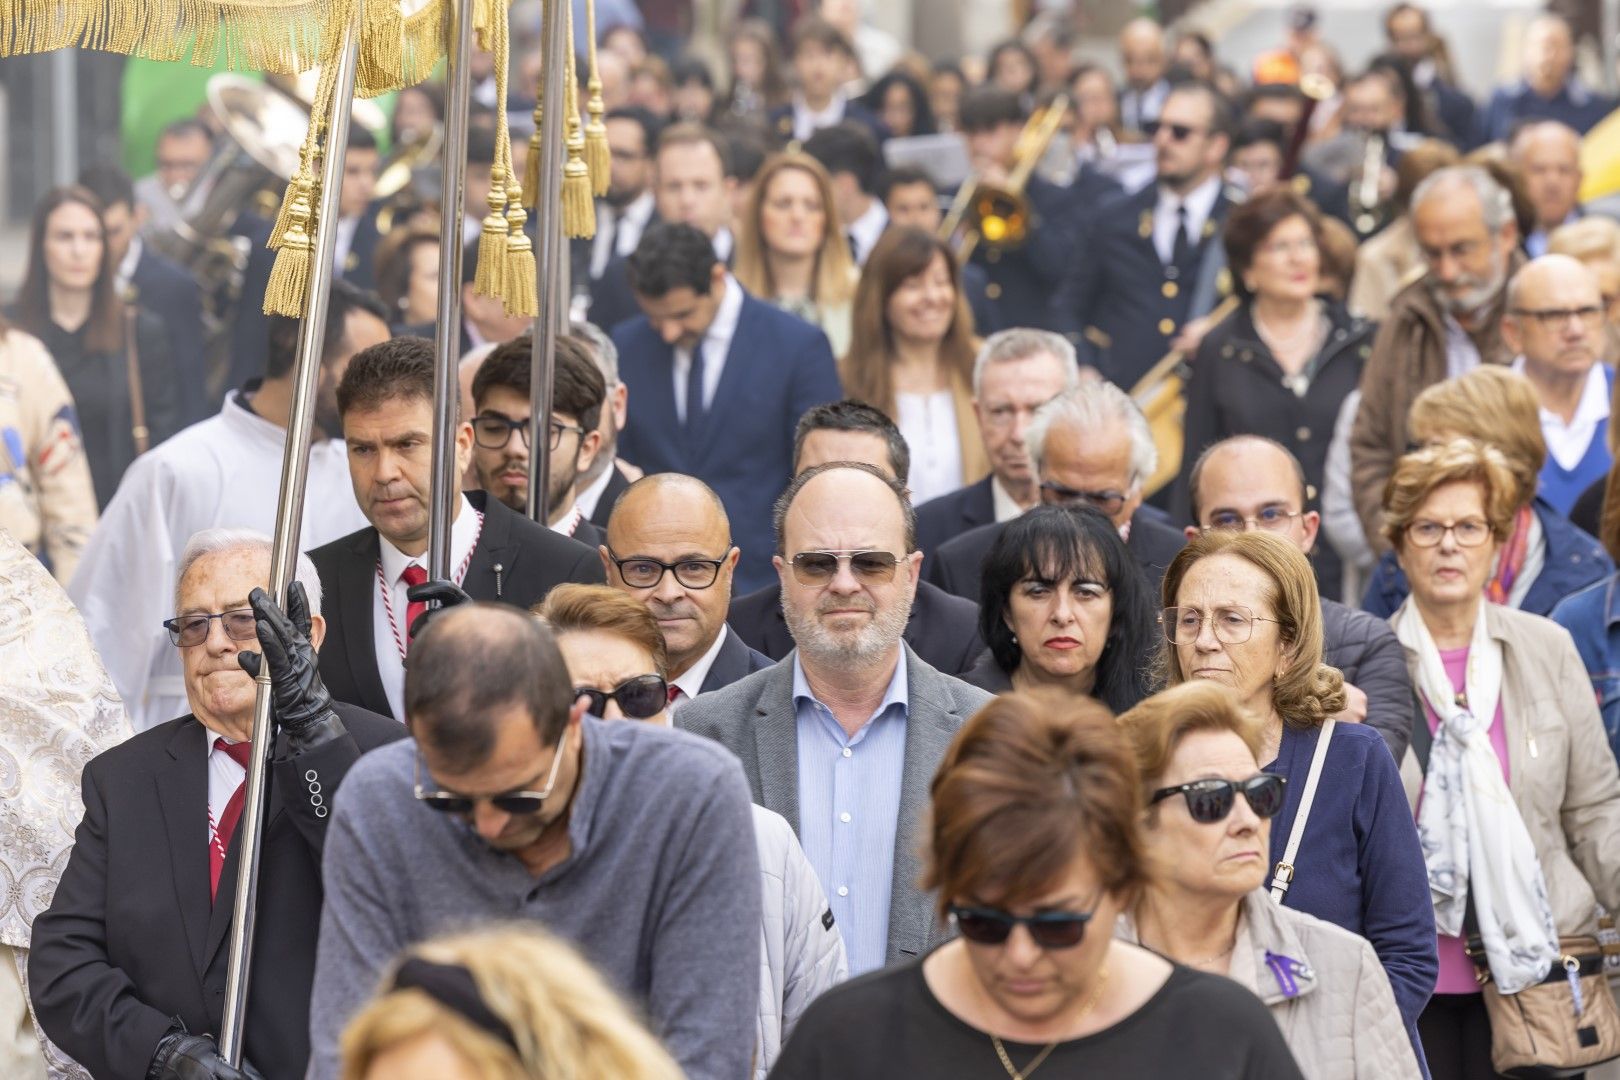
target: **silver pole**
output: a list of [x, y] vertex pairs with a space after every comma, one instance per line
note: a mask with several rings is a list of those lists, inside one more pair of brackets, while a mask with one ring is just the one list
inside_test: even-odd
[[[353, 19], [344, 29], [339, 51], [331, 111], [328, 121], [305, 314], [301, 323], [295, 369], [295, 385], [281, 476], [271, 562], [270, 593], [285, 606], [288, 584], [295, 578], [312, 430], [335, 249], [339, 206], [356, 71], [358, 29]], [[230, 934], [226, 992], [219, 1044], [222, 1055], [235, 1066], [241, 1066], [250, 977], [263, 826], [267, 808], [269, 763], [274, 747], [268, 665], [262, 662], [257, 680], [252, 736], [255, 751], [250, 761], [244, 807], [240, 823], [241, 846]]]
[[[440, 252], [440, 287], [435, 338], [434, 409], [432, 440], [433, 469], [430, 499], [428, 573], [430, 580], [450, 580], [450, 543], [454, 500], [459, 497], [455, 449], [459, 392], [458, 370], [460, 357], [461, 289], [464, 254], [463, 225], [468, 113], [471, 92], [470, 69], [472, 0], [459, 0], [446, 11], [455, 24], [450, 29], [447, 80], [449, 90], [443, 140]], [[492, 6], [493, 17], [505, 17], [504, 3]]]
[[565, 48], [572, 48], [565, 31], [567, 21], [561, 5], [572, 0], [547, 0], [542, 28], [543, 82], [539, 176], [540, 188], [535, 197], [537, 289], [538, 311], [532, 335], [531, 368], [530, 468], [527, 507], [530, 518], [542, 524], [548, 523], [548, 486], [555, 344], [567, 325], [569, 297], [559, 287], [566, 289], [567, 245], [563, 237], [561, 202], [565, 115]]
[[[56, 118], [79, 117], [76, 72], [78, 54], [76, 49], [59, 49], [49, 54], [50, 112]], [[50, 124], [47, 129], [54, 131], [54, 136], [50, 141], [52, 186], [66, 186], [76, 183], [79, 171], [78, 138], [78, 123], [66, 124]]]
[[1604, 82], [1610, 94], [1620, 91], [1620, 0], [1604, 0], [1601, 23], [1602, 31], [1602, 54], [1604, 62]]

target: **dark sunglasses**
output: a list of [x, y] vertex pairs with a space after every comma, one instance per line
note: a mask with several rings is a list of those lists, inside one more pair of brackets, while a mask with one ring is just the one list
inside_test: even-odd
[[1177, 142], [1183, 141], [1195, 134], [1205, 134], [1204, 129], [1182, 124], [1172, 123], [1166, 123], [1156, 120], [1151, 120], [1142, 124], [1142, 130], [1150, 139], [1156, 136], [1160, 130], [1164, 130]]
[[865, 581], [886, 582], [893, 579], [898, 560], [892, 552], [863, 550], [850, 552], [814, 551], [797, 553], [790, 561], [795, 579], [802, 585], [822, 585], [832, 580], [837, 574], [841, 564], [847, 561], [854, 576]]
[[1205, 779], [1156, 790], [1149, 802], [1154, 804], [1179, 794], [1185, 797], [1190, 816], [1199, 823], [1215, 823], [1223, 820], [1231, 813], [1237, 793], [1242, 792], [1256, 816], [1270, 819], [1281, 810], [1284, 802], [1286, 778], [1278, 775], [1262, 773], [1245, 780]]
[[538, 813], [554, 790], [566, 746], [567, 730], [565, 729], [558, 742], [553, 761], [544, 789], [539, 791], [518, 790], [485, 797], [468, 796], [440, 790], [425, 790], [421, 783], [421, 758], [417, 756], [414, 766], [413, 782], [415, 799], [440, 813], [464, 815], [470, 813], [477, 802], [486, 800], [500, 812], [516, 816], [530, 816]]
[[963, 938], [976, 944], [1003, 945], [1016, 925], [1023, 924], [1033, 940], [1041, 949], [1067, 949], [1079, 945], [1084, 938], [1086, 927], [1095, 912], [1046, 912], [1029, 916], [1016, 916], [998, 909], [950, 905], [947, 910]]
[[608, 701], [616, 701], [625, 717], [645, 720], [656, 716], [668, 706], [668, 684], [664, 678], [656, 674], [648, 674], [631, 678], [621, 683], [608, 693], [591, 687], [575, 687], [574, 692], [575, 698], [583, 696], [589, 699], [589, 710], [593, 716], [602, 717]]

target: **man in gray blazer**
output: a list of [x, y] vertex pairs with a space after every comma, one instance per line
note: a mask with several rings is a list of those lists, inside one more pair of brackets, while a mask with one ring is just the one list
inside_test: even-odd
[[782, 607], [797, 649], [777, 664], [685, 705], [676, 725], [723, 743], [741, 759], [755, 802], [784, 816], [794, 827], [826, 892], [847, 946], [852, 975], [921, 954], [942, 935], [928, 895], [917, 886], [930, 780], [957, 729], [990, 696], [927, 665], [903, 641], [923, 554], [916, 549], [914, 514], [902, 483], [867, 463], [835, 462], [807, 469], [796, 477], [775, 505], [776, 567], [781, 583]]

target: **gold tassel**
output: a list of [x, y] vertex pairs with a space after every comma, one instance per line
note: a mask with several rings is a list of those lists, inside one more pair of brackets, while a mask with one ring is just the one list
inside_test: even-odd
[[536, 287], [536, 263], [531, 241], [523, 229], [528, 216], [522, 206], [521, 194], [513, 184], [507, 190], [507, 211], [508, 233], [504, 305], [507, 315], [533, 317], [538, 314]]
[[288, 213], [289, 222], [275, 259], [263, 302], [264, 314], [303, 317], [310, 274], [313, 245], [310, 227], [314, 215], [309, 197], [312, 185], [299, 183]]
[[483, 296], [498, 297], [503, 295], [503, 282], [508, 241], [505, 213], [506, 198], [504, 180], [506, 171], [498, 161], [491, 168], [491, 186], [487, 200], [490, 213], [483, 219], [478, 249], [474, 283], [476, 292]]
[[520, 204], [526, 209], [531, 210], [535, 208], [540, 184], [541, 132], [543, 105], [540, 99], [544, 82], [543, 73], [536, 88], [536, 103], [533, 113], [534, 130], [529, 138], [529, 151], [526, 159]]
[[590, 171], [584, 159], [585, 140], [582, 134], [578, 109], [573, 42], [572, 5], [567, 0], [556, 0], [566, 5], [568, 13], [566, 28], [567, 41], [564, 96], [566, 133], [566, 161], [564, 165], [562, 198], [564, 235], [571, 238], [589, 239], [595, 236], [595, 217]]
[[604, 120], [605, 104], [602, 94], [602, 83], [599, 75], [596, 33], [595, 0], [586, 0], [589, 68], [587, 110], [589, 117], [585, 127], [585, 157], [589, 169], [593, 194], [598, 197], [607, 195], [610, 184], [611, 157]]

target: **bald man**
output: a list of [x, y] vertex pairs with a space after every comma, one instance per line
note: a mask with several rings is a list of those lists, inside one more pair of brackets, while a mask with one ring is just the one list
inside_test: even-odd
[[717, 690], [771, 665], [774, 661], [749, 647], [726, 623], [739, 549], [732, 543], [729, 519], [716, 493], [700, 480], [679, 473], [649, 475], [631, 484], [618, 499], [607, 522], [606, 542], [599, 549], [609, 584], [644, 603], [656, 619], [667, 646], [671, 717], [697, 694]]
[[1579, 219], [1582, 215], [1578, 197], [1583, 177], [1580, 161], [1580, 136], [1570, 127], [1560, 122], [1549, 120], [1526, 124], [1514, 137], [1510, 150], [1510, 160], [1518, 170], [1536, 213], [1536, 228], [1526, 237], [1525, 248], [1533, 258], [1546, 254], [1549, 233], [1559, 226]]
[[1120, 95], [1119, 102], [1121, 121], [1132, 131], [1141, 132], [1146, 124], [1157, 119], [1170, 89], [1166, 76], [1168, 56], [1163, 29], [1157, 22], [1147, 18], [1136, 18], [1128, 23], [1119, 34], [1119, 46], [1125, 77], [1125, 86]]
[[1525, 265], [1510, 282], [1502, 329], [1503, 341], [1518, 354], [1512, 368], [1525, 376], [1536, 391], [1547, 455], [1540, 474], [1539, 494], [1565, 516], [1585, 489], [1606, 477], [1611, 461], [1607, 440], [1613, 372], [1598, 362], [1603, 348], [1604, 303], [1596, 277], [1583, 263], [1564, 255], [1546, 255]]

